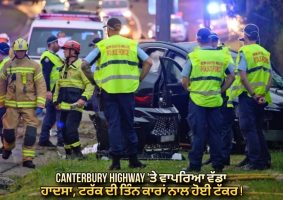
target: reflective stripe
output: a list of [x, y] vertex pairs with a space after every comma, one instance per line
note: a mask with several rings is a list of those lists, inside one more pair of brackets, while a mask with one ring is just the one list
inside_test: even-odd
[[72, 144], [69, 145], [72, 147], [77, 147], [81, 145], [80, 141], [76, 142]]
[[71, 145], [66, 145], [65, 143], [64, 148], [65, 149], [71, 149]]
[[211, 76], [207, 76], [205, 77], [199, 77], [191, 78], [190, 80], [191, 82], [196, 81], [210, 80], [214, 80], [217, 81], [222, 82], [222, 79], [218, 77]]
[[22, 83], [25, 85], [27, 82], [27, 78], [26, 73], [22, 73]]
[[11, 67], [7, 69], [7, 74], [18, 73], [33, 73], [35, 72], [35, 68], [27, 67]]
[[39, 73], [34, 77], [34, 81], [36, 81], [42, 78], [43, 76], [43, 74], [41, 72]]
[[2, 96], [0, 96], [0, 101], [3, 102], [4, 101], [6, 96], [4, 95]]
[[23, 149], [22, 152], [24, 157], [35, 157], [35, 152], [36, 151], [32, 150]]
[[257, 66], [259, 67], [255, 67], [247, 70], [247, 73], [252, 73], [257, 71], [262, 70], [270, 72], [271, 70], [267, 68], [262, 66]]
[[74, 110], [82, 112], [83, 110], [83, 108], [77, 108], [79, 107], [72, 108], [72, 104], [67, 103], [63, 102], [59, 104], [59, 109], [62, 110]]
[[197, 94], [200, 94], [206, 96], [210, 96], [217, 95], [221, 94], [221, 91], [189, 91], [189, 92]]
[[100, 68], [103, 68], [109, 66], [107, 65], [116, 64], [125, 64], [133, 66], [138, 66], [138, 63], [136, 62], [125, 60], [109, 60], [111, 61], [106, 62], [102, 64], [101, 64]]
[[5, 100], [5, 106], [12, 107], [27, 108], [35, 108], [36, 106], [36, 102], [17, 102], [13, 100]]
[[[261, 86], [266, 86], [264, 82], [253, 82], [255, 83], [250, 83], [250, 84], [253, 88]], [[242, 85], [234, 85], [236, 86], [232, 86], [231, 89], [234, 90], [244, 89], [245, 87]]]
[[112, 75], [114, 76], [110, 76], [104, 79], [103, 79], [100, 81], [98, 82], [105, 83], [111, 80], [127, 79], [134, 80], [139, 80], [139, 76], [127, 75]]
[[7, 76], [2, 72], [0, 76], [3, 80], [7, 80]]
[[59, 82], [60, 88], [65, 87], [72, 87], [82, 89], [86, 88], [85, 87], [85, 86], [82, 81], [78, 80], [70, 79], [60, 79]]
[[41, 104], [45, 105], [46, 101], [46, 99], [42, 97], [37, 97], [37, 104]]

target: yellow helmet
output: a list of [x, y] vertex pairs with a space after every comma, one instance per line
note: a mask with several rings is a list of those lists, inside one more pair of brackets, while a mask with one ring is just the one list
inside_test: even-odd
[[18, 38], [13, 44], [13, 49], [14, 51], [21, 50], [28, 50], [28, 45], [27, 41], [21, 38]]

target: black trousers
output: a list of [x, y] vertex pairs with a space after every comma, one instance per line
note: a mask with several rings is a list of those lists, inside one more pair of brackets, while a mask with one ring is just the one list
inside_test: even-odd
[[60, 128], [62, 131], [64, 141], [65, 145], [72, 145], [78, 142], [79, 142], [79, 134], [78, 130], [82, 117], [82, 113], [78, 111], [72, 110], [68, 111], [62, 110], [60, 113], [59, 120], [60, 118]]

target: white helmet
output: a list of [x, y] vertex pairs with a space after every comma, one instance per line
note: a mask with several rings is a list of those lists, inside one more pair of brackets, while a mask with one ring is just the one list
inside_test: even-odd
[[6, 34], [8, 33], [0, 33], [0, 42], [4, 42], [8, 44], [10, 47], [10, 39], [8, 35]]

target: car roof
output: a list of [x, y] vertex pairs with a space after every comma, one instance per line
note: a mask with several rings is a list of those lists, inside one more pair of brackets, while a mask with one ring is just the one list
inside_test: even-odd
[[34, 20], [33, 24], [32, 22], [32, 27], [36, 27], [49, 28], [47, 27], [54, 28], [63, 28], [84, 29], [91, 29], [89, 30], [98, 29], [103, 29], [103, 24], [102, 22], [88, 21], [80, 21], [62, 20], [43, 20], [37, 19], [39, 20]]

